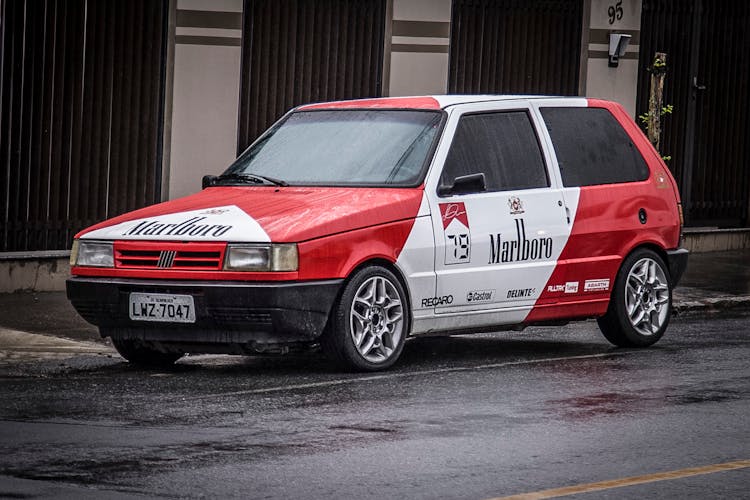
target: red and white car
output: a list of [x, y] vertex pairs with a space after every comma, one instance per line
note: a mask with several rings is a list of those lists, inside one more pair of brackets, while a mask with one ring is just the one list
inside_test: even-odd
[[407, 337], [435, 333], [467, 333], [595, 317], [607, 339], [619, 346], [650, 346], [662, 336], [670, 319], [672, 290], [687, 264], [687, 250], [680, 249], [681, 207], [676, 183], [662, 160], [620, 104], [593, 99], [504, 96], [434, 96], [346, 101], [301, 106], [291, 111], [244, 152], [222, 175], [204, 178], [205, 188], [197, 194], [133, 211], [83, 230], [76, 236], [71, 254], [72, 276], [67, 283], [67, 295], [83, 318], [98, 326], [128, 361], [144, 364], [172, 363], [185, 353], [206, 352], [248, 353], [279, 352], [321, 344], [327, 354], [347, 367], [362, 370], [384, 369], [397, 360]]

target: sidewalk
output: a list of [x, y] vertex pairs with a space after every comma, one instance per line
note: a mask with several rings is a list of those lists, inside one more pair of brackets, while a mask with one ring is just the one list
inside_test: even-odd
[[[750, 250], [733, 251], [695, 254], [690, 255], [687, 269], [679, 285], [674, 292], [673, 301], [675, 314], [710, 314], [728, 311], [750, 310]], [[0, 331], [9, 330], [47, 335], [73, 340], [101, 342], [97, 329], [80, 318], [68, 301], [64, 292], [0, 294]]]
[[689, 256], [687, 269], [680, 283], [673, 293], [673, 303], [675, 314], [720, 312], [739, 309], [750, 310], [750, 250], [735, 250], [722, 252], [698, 253]]

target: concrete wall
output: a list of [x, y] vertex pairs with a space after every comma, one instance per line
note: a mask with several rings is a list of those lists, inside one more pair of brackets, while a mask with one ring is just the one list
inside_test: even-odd
[[447, 89], [451, 6], [451, 0], [392, 0], [392, 23], [386, 31], [386, 37], [391, 36], [390, 40], [386, 40], [386, 67], [384, 72], [387, 76], [383, 91], [384, 95], [397, 96], [431, 94], [445, 94]]
[[[588, 35], [583, 37], [588, 42], [582, 62], [586, 64], [585, 95], [620, 102], [631, 115], [635, 117], [639, 56], [641, 7], [641, 0], [590, 0], [589, 24]], [[608, 46], [610, 33], [630, 34], [632, 37], [625, 56], [620, 58], [618, 67], [612, 69], [608, 65]], [[615, 16], [610, 16], [610, 8], [614, 9]], [[623, 11], [617, 12], [618, 3]]]
[[199, 191], [203, 174], [218, 174], [236, 158], [239, 96], [242, 8], [242, 0], [177, 0], [172, 97], [171, 132], [168, 188], [166, 196], [171, 199]]
[[[13, 252], [0, 254], [0, 293], [6, 293], [22, 291], [61, 291], [65, 289], [65, 280], [70, 276], [69, 257], [69, 252], [65, 251], [57, 252], [30, 252], [26, 255], [22, 252]], [[6, 311], [7, 314], [13, 311]]]

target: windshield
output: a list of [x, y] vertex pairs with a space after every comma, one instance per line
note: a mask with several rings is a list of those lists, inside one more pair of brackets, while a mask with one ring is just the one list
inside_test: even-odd
[[348, 109], [341, 110], [301, 111], [293, 113], [243, 153], [220, 178], [230, 183], [242, 176], [270, 179], [290, 185], [368, 185], [413, 186], [420, 182], [442, 120], [442, 113], [433, 111]]

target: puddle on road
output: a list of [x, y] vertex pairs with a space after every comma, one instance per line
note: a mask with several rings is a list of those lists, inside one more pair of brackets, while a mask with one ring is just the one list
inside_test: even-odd
[[680, 387], [674, 387], [636, 392], [609, 392], [547, 401], [548, 411], [562, 416], [568, 420], [584, 420], [601, 416], [640, 413], [664, 409], [670, 406], [691, 404], [714, 403], [745, 399], [750, 393], [746, 390], [738, 390], [722, 387], [699, 389]]

